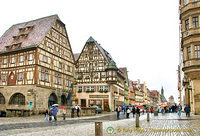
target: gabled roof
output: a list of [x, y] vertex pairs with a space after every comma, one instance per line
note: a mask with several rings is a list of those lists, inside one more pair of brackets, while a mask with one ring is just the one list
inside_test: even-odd
[[29, 32], [27, 38], [21, 40], [21, 48], [25, 48], [29, 46], [36, 46], [41, 43], [45, 36], [47, 34], [51, 27], [56, 21], [56, 20], [60, 20], [58, 16], [57, 15], [54, 15], [50, 16], [34, 20], [22, 23], [16, 24], [10, 27], [3, 35], [0, 39], [0, 52], [5, 51], [6, 51], [6, 49], [5, 47], [10, 45], [13, 44], [13, 37], [18, 35], [19, 33], [19, 29], [24, 28], [31, 26], [33, 26], [33, 27], [32, 31]]
[[[94, 40], [94, 39], [91, 35], [87, 41], [86, 41], [85, 45], [82, 50], [83, 51], [83, 50], [85, 47], [87, 43], [91, 43], [94, 42], [95, 44], [101, 52], [104, 57], [109, 64], [110, 61], [114, 61], [109, 53], [103, 48], [101, 46], [99, 43], [98, 44], [96, 40]], [[77, 60], [79, 59], [80, 55], [79, 56]], [[81, 52], [81, 53], [82, 53], [82, 52]]]

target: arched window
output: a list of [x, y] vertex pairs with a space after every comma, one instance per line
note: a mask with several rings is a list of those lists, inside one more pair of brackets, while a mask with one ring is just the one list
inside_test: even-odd
[[4, 96], [0, 93], [0, 104], [5, 104], [5, 100]]
[[58, 104], [57, 97], [55, 94], [56, 93], [52, 93], [49, 98], [48, 105], [48, 107], [52, 106], [54, 104]]
[[12, 96], [11, 97], [9, 104], [14, 105], [25, 105], [25, 96], [24, 95], [20, 93], [17, 93]]

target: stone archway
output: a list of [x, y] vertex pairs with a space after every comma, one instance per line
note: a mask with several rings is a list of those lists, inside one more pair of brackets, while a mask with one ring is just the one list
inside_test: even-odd
[[0, 104], [5, 104], [5, 98], [1, 92], [0, 95]]
[[12, 95], [9, 102], [10, 105], [25, 105], [25, 96], [23, 94], [19, 93], [16, 93]]
[[49, 97], [48, 103], [48, 107], [52, 106], [54, 104], [58, 104], [58, 100], [56, 95], [54, 94], [56, 93], [52, 93]]
[[61, 97], [61, 106], [66, 106], [67, 104], [66, 96], [63, 94]]

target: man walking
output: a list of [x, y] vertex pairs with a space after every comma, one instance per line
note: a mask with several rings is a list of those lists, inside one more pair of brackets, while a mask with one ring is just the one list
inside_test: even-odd
[[58, 110], [55, 105], [52, 110], [53, 114], [54, 120], [57, 121], [57, 117], [56, 117]]
[[133, 117], [134, 117], [136, 110], [135, 112], [135, 107], [133, 105], [132, 109]]
[[79, 117], [80, 108], [77, 104], [77, 117]]
[[186, 113], [186, 117], [190, 117], [190, 107], [191, 106], [187, 105], [186, 106], [184, 109], [184, 110]]
[[63, 120], [65, 120], [66, 110], [66, 108], [63, 108]]
[[181, 114], [182, 107], [179, 103], [178, 110], [178, 114], [180, 118]]
[[116, 109], [117, 115], [117, 119], [119, 119], [120, 113], [120, 107], [119, 105]]

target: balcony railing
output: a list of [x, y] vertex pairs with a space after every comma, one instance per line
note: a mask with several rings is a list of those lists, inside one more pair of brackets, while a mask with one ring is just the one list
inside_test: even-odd
[[189, 28], [189, 30], [185, 31], [182, 32], [183, 36], [183, 38], [187, 37], [191, 35], [198, 34], [200, 33], [200, 28]]
[[184, 61], [184, 67], [188, 67], [196, 65], [200, 65], [200, 58], [198, 59], [193, 59]]

